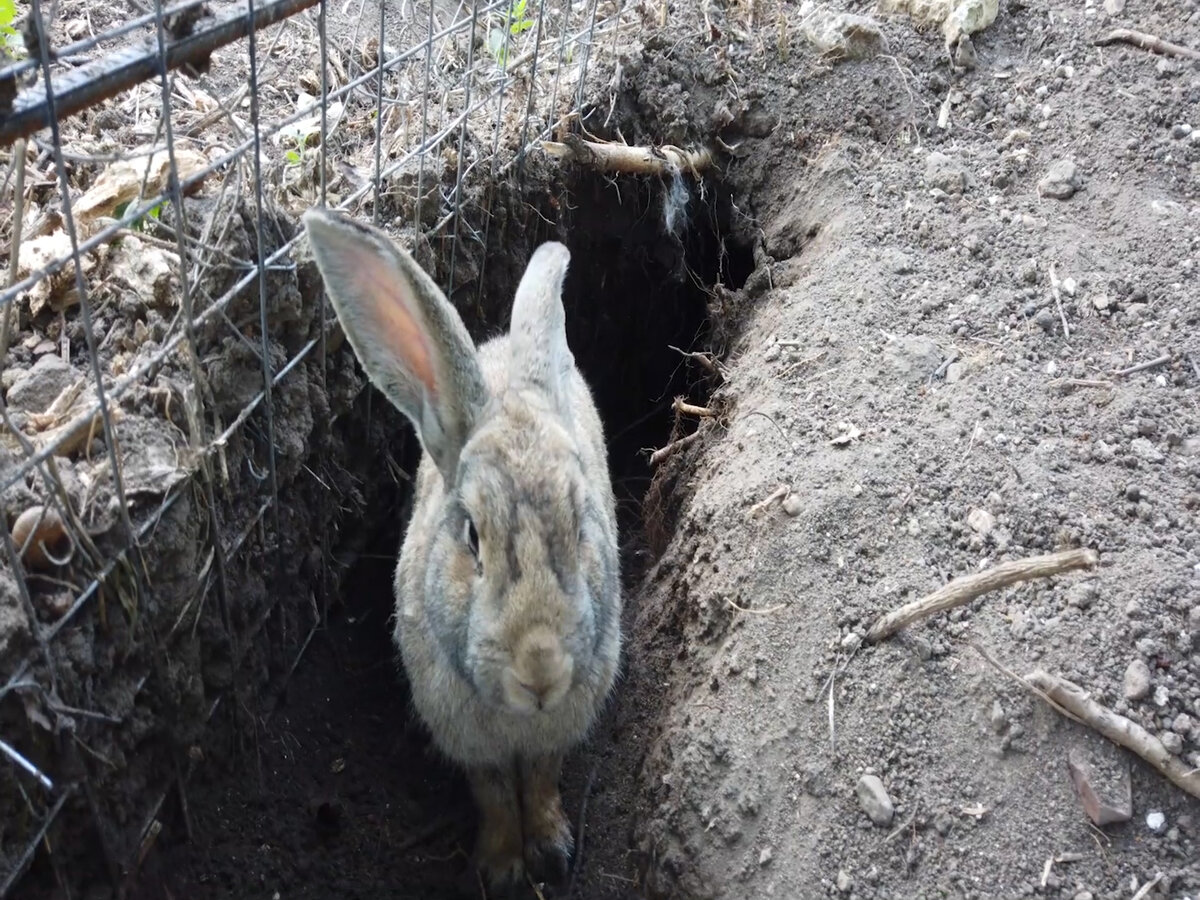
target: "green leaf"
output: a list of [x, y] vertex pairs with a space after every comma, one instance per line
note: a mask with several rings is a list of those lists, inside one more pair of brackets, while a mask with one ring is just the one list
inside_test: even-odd
[[506, 56], [506, 42], [504, 32], [499, 29], [491, 29], [488, 34], [487, 43], [489, 53], [492, 55], [498, 66], [504, 67]]
[[15, 0], [0, 0], [0, 28], [4, 29], [6, 35], [12, 30], [12, 24], [16, 17], [16, 11]]
[[295, 150], [290, 150], [285, 153], [285, 161], [290, 165], [298, 165], [301, 161], [301, 154]]

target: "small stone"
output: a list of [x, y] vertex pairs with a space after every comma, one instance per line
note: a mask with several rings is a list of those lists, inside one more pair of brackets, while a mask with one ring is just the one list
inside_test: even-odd
[[1089, 580], [1073, 584], [1067, 591], [1066, 598], [1068, 605], [1080, 609], [1087, 609], [1092, 605], [1099, 593], [1097, 585]]
[[1119, 15], [1125, 8], [1126, 4], [1126, 0], [1104, 0], [1103, 6], [1106, 13], [1110, 15]]
[[56, 354], [50, 354], [42, 357], [26, 372], [15, 380], [7, 392], [7, 401], [8, 405], [29, 413], [43, 413], [64, 390], [74, 381], [74, 374], [70, 366]]
[[874, 824], [880, 827], [886, 827], [890, 825], [894, 817], [894, 806], [880, 778], [875, 775], [863, 775], [858, 781], [856, 792], [860, 805]]
[[968, 35], [961, 34], [954, 48], [954, 61], [957, 66], [963, 69], [972, 70], [976, 68], [977, 62], [977, 55], [973, 43]]
[[786, 514], [793, 517], [798, 516], [802, 510], [801, 500], [798, 494], [794, 493], [789, 493], [782, 501], [781, 506]]
[[1082, 185], [1082, 180], [1077, 166], [1072, 160], [1064, 159], [1055, 162], [1051, 165], [1046, 174], [1038, 183], [1038, 189], [1039, 195], [1060, 200], [1070, 199], [1079, 189]]
[[1155, 833], [1160, 833], [1166, 829], [1166, 815], [1160, 811], [1155, 810], [1148, 813], [1146, 817], [1146, 823], [1148, 828]]
[[1124, 674], [1123, 691], [1124, 696], [1127, 700], [1134, 701], [1145, 698], [1149, 694], [1151, 687], [1151, 673], [1149, 667], [1144, 661], [1137, 659], [1129, 664]]
[[966, 372], [966, 365], [960, 362], [950, 363], [945, 372], [945, 381], [948, 383], [956, 383], [961, 381]]
[[934, 828], [940, 836], [945, 837], [949, 834], [953, 826], [954, 820], [948, 813], [943, 811], [938, 813], [934, 818], [933, 823]]
[[1035, 323], [1047, 334], [1052, 334], [1058, 325], [1058, 320], [1054, 314], [1048, 309], [1043, 309], [1038, 312], [1034, 318]]
[[1172, 722], [1171, 726], [1173, 731], [1181, 735], [1188, 735], [1195, 726], [1195, 722], [1192, 717], [1185, 713], [1179, 713]]
[[767, 846], [760, 851], [759, 858], [759, 865], [765, 867], [769, 865], [773, 858], [773, 852], [771, 847]]
[[836, 880], [836, 887], [839, 893], [846, 894], [850, 892], [853, 888], [854, 884], [853, 878], [844, 870], [839, 870]]
[[1096, 826], [1127, 821], [1132, 817], [1132, 787], [1128, 761], [1115, 746], [1106, 743], [1101, 739], [1087, 740], [1086, 747], [1073, 747], [1068, 753], [1068, 770], [1086, 815]]
[[1139, 459], [1145, 462], [1154, 464], [1161, 463], [1165, 460], [1165, 455], [1156, 447], [1152, 441], [1144, 437], [1138, 437], [1133, 440], [1130, 445], [1131, 452]]
[[1112, 303], [1111, 298], [1106, 295], [1100, 294], [1093, 297], [1092, 302], [1094, 307], [1099, 311], [1108, 310]]
[[932, 188], [940, 189], [948, 194], [962, 194], [967, 186], [967, 171], [961, 162], [940, 152], [934, 151], [929, 154], [926, 160], [925, 173], [926, 183]]
[[995, 525], [995, 518], [990, 512], [978, 508], [974, 508], [968, 513], [967, 520], [967, 524], [972, 530], [981, 535], [985, 536], [991, 532]]
[[1188, 138], [1193, 130], [1191, 125], [1186, 123], [1180, 123], [1173, 126], [1171, 132], [1172, 139], [1181, 140]]
[[1063, 292], [1070, 297], [1075, 297], [1077, 290], [1077, 281], [1072, 277], [1068, 276], [1062, 280], [1061, 285]]
[[935, 370], [941, 365], [943, 358], [942, 352], [935, 341], [926, 337], [905, 335], [897, 337], [884, 345], [882, 356], [884, 362], [891, 371], [889, 376], [897, 380], [923, 384]]
[[1159, 685], [1154, 689], [1153, 700], [1154, 704], [1159, 707], [1163, 707], [1168, 704], [1170, 697], [1169, 691], [1165, 685]]
[[1055, 376], [1059, 370], [1059, 366], [1055, 360], [1049, 360], [1045, 367], [1045, 373], [1051, 377]]
[[849, 653], [855, 652], [862, 644], [863, 640], [863, 636], [855, 632], [850, 632], [842, 638], [840, 645], [843, 650]]
[[1160, 737], [1160, 741], [1165, 749], [1174, 756], [1180, 755], [1183, 751], [1183, 738], [1178, 734], [1173, 731], [1163, 732]]
[[999, 699], [994, 699], [989, 716], [989, 721], [992, 728], [995, 733], [999, 734], [1003, 732], [1007, 724], [1007, 717]]
[[1092, 892], [1084, 890], [1073, 895], [1072, 900], [1094, 900], [1094, 896]]
[[768, 362], [772, 362], [778, 359], [780, 354], [780, 348], [776, 343], [768, 347], [764, 355], [764, 361]]

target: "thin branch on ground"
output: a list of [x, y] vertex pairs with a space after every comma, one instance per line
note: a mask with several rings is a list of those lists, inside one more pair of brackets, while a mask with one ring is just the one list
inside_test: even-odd
[[1052, 262], [1049, 267], [1049, 274], [1052, 294], [1064, 331], [1064, 340], [1070, 340], [1070, 330], [1063, 306], [1062, 301], [1060, 287], [1061, 283], [1057, 277], [1055, 265]]
[[1105, 46], [1117, 43], [1126, 43], [1148, 51], [1165, 55], [1176, 56], [1192, 60], [1200, 60], [1200, 52], [1183, 46], [1166, 41], [1156, 36], [1130, 29], [1118, 28], [1099, 38], [1093, 42], [1098, 46]]
[[937, 613], [961, 606], [981, 595], [1028, 580], [1045, 577], [1083, 568], [1092, 568], [1098, 564], [1100, 556], [1092, 549], [1077, 549], [1035, 557], [1004, 562], [988, 570], [959, 577], [936, 591], [883, 616], [872, 626], [866, 637], [868, 643], [878, 642], [913, 624]]
[[1192, 796], [1200, 798], [1200, 770], [1189, 770], [1181, 760], [1170, 753], [1158, 739], [1133, 721], [1107, 708], [1095, 700], [1081, 687], [1061, 677], [1052, 675], [1042, 670], [1036, 670], [1024, 678], [1028, 683], [1048, 696], [1060, 707], [1067, 710], [1080, 721], [1111, 741], [1131, 751], [1151, 765], [1173, 783]]
[[781, 502], [790, 492], [790, 486], [787, 484], [782, 484], [767, 497], [762, 500], [755, 503], [747, 510], [746, 519], [752, 518], [769, 506], [777, 502]]
[[1112, 373], [1114, 377], [1123, 377], [1163, 365], [1169, 363], [1173, 357], [1169, 354], [1163, 354], [1157, 358], [1138, 364], [1116, 371]]

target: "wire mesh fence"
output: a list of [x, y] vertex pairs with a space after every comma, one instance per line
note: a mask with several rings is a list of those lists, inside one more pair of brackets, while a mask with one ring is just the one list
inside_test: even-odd
[[[0, 300], [0, 492], [6, 513], [0, 615], [0, 897], [10, 896], [34, 864], [63, 884], [83, 857], [97, 861], [116, 884], [125, 883], [154, 842], [169, 797], [186, 811], [184, 786], [215, 715], [244, 716], [238, 690], [291, 671], [323, 620], [338, 574], [330, 567], [330, 545], [361, 487], [334, 484], [339, 443], [328, 422], [362, 383], [332, 360], [342, 339], [318, 285], [296, 258], [299, 212], [324, 204], [384, 223], [439, 256], [448, 286], [484, 283], [485, 258], [462, 273], [467, 247], [487, 247], [494, 184], [519, 177], [532, 147], [577, 119], [602, 85], [600, 59], [631, 18], [618, 2], [527, 0], [396, 2], [285, 0], [98, 7], [75, 0], [33, 1], [23, 20], [0, 25], [10, 61], [0, 73], [0, 137], [9, 148], [0, 236], [9, 267]], [[304, 518], [319, 547], [297, 539]]]

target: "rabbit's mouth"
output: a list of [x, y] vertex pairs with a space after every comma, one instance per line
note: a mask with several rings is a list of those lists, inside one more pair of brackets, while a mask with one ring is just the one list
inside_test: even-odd
[[569, 691], [573, 682], [574, 658], [563, 648], [561, 640], [548, 629], [538, 627], [525, 636], [518, 644], [514, 651], [511, 664], [505, 667], [501, 675], [502, 695], [507, 708], [524, 715], [530, 715], [551, 710], [559, 704]]

